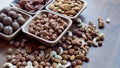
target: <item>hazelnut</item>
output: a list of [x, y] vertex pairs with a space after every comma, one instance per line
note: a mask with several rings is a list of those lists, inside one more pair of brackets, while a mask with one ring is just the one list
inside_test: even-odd
[[7, 55], [7, 57], [6, 55], [7, 61], [11, 61], [12, 60], [12, 56], [11, 55]]
[[76, 61], [72, 61], [71, 63], [73, 67], [76, 66]]
[[26, 61], [22, 62], [22, 64], [20, 65], [25, 66], [28, 64], [25, 62]]
[[82, 61], [80, 60], [76, 60], [76, 64], [78, 65], [82, 65]]
[[7, 51], [7, 54], [11, 54], [13, 51], [12, 47], [11, 49], [10, 47]]

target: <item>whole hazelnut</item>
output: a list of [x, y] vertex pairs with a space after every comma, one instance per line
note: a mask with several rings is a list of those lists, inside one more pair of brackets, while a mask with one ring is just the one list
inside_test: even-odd
[[39, 51], [35, 50], [37, 51], [34, 51], [35, 56], [36, 55], [39, 55]]
[[38, 56], [34, 59], [36, 59], [36, 61], [40, 62], [41, 60], [42, 59]]
[[22, 64], [22, 66], [26, 66], [27, 64], [25, 60], [24, 62], [22, 62], [21, 66]]
[[21, 66], [22, 62], [17, 62], [16, 66], [18, 67]]
[[71, 62], [72, 66], [76, 66], [76, 61], [73, 61]]
[[5, 26], [3, 30], [4, 33], [8, 35], [12, 34], [13, 32], [13, 28], [10, 26]]
[[19, 22], [13, 22], [12, 24], [13, 30], [16, 30], [21, 26], [17, 23]]
[[4, 27], [3, 23], [0, 22], [0, 31], [2, 31]]
[[7, 57], [6, 55], [7, 61], [11, 61], [12, 60], [12, 56], [11, 55], [7, 55]]
[[52, 18], [53, 14], [49, 13], [48, 12], [48, 17], [51, 18]]
[[11, 17], [6, 16], [5, 18], [4, 16], [3, 23], [6, 25], [11, 25], [12, 23], [13, 22]]
[[80, 60], [76, 60], [76, 64], [78, 65], [82, 65], [82, 61]]
[[13, 51], [12, 47], [11, 49], [10, 47], [7, 51], [7, 54], [11, 54]]
[[18, 16], [16, 12], [14, 11], [9, 11], [8, 14], [8, 16], [12, 17], [12, 19], [16, 19]]
[[17, 22], [21, 25], [25, 23], [25, 19], [23, 17], [19, 17], [18, 19], [17, 17]]

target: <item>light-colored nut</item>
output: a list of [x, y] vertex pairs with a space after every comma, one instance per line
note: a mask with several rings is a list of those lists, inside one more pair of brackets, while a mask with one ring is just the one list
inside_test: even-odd
[[25, 68], [35, 68], [32, 66], [25, 66]]
[[55, 62], [60, 63], [63, 61], [60, 59], [54, 59]]
[[82, 68], [82, 66], [81, 65], [77, 65], [73, 68]]
[[35, 66], [39, 66], [39, 63], [37, 61], [33, 61], [33, 65]]
[[51, 57], [57, 55], [56, 51], [51, 51], [50, 55]]
[[70, 58], [71, 61], [75, 60], [75, 56], [73, 54]]
[[30, 61], [28, 61], [27, 64], [27, 66], [32, 66], [32, 62]]
[[57, 63], [55, 62], [52, 63], [53, 68], [56, 68], [57, 67]]
[[61, 47], [59, 47], [60, 51], [59, 55], [61, 55], [63, 52], [63, 48]]
[[59, 55], [55, 55], [55, 58], [60, 59], [61, 59], [63, 58]]
[[39, 56], [42, 57], [45, 55], [44, 51], [42, 50], [41, 49]]
[[2, 66], [5, 68], [10, 68], [14, 65], [11, 63], [6, 63]]

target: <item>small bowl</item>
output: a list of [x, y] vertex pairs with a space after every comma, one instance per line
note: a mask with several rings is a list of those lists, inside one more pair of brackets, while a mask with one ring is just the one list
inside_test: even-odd
[[[28, 14], [21, 11], [17, 11], [22, 14], [26, 21], [21, 27], [20, 25], [20, 28], [16, 30], [16, 31], [9, 35], [7, 35], [3, 33], [0, 32], [0, 37], [1, 37], [6, 40], [9, 41], [13, 39], [21, 30], [23, 26], [31, 17], [32, 16]], [[1, 10], [0, 12], [1, 14]]]
[[66, 16], [71, 19], [77, 19], [75, 18], [79, 17], [80, 13], [82, 13], [82, 11], [86, 8], [87, 4], [87, 2], [83, 0], [79, 0], [82, 2], [83, 2], [83, 6], [82, 9], [80, 9], [78, 13], [72, 17], [70, 16], [64, 15], [58, 12], [56, 12], [53, 10], [52, 10], [49, 8], [51, 4], [52, 4], [57, 0], [53, 0], [51, 3], [46, 6], [46, 10], [48, 10], [56, 13], [60, 15]]
[[29, 26], [34, 20], [37, 16], [42, 14], [45, 13], [50, 13], [54, 14], [56, 13], [52, 12], [46, 10], [42, 10], [34, 16], [29, 22], [28, 20], [28, 24], [27, 22], [22, 28], [22, 31], [30, 37], [35, 39], [46, 45], [50, 46], [54, 46], [56, 43], [57, 45], [57, 43], [61, 38], [67, 31], [71, 26], [72, 24], [72, 20], [66, 17], [62, 16], [58, 14], [55, 14], [62, 18], [66, 20], [68, 23], [68, 25], [64, 30], [55, 40], [51, 41], [45, 39], [35, 35], [29, 32]]
[[[52, 0], [47, 0], [47, 3], [45, 5], [35, 12], [31, 13], [33, 12], [29, 12], [25, 10], [24, 10], [21, 8], [18, 9], [22, 10], [24, 12], [25, 12], [31, 15], [35, 15], [38, 11], [42, 9], [49, 4]], [[18, 0], [13, 0], [10, 4], [10, 6], [15, 7], [16, 7], [16, 4], [20, 1]], [[18, 8], [18, 7], [17, 6], [17, 8]]]

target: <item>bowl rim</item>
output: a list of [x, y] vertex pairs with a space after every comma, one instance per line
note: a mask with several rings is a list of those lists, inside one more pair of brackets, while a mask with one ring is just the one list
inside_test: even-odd
[[52, 1], [52, 2], [45, 7], [45, 9], [56, 13], [70, 18], [73, 19], [77, 18], [78, 17], [81, 12], [82, 14], [82, 11], [86, 8], [88, 3], [84, 0], [79, 0], [81, 1], [85, 4], [82, 5], [85, 5], [81, 8], [83, 9], [80, 9], [78, 13], [72, 17], [65, 15], [62, 14], [54, 11], [50, 9], [49, 10], [49, 6], [55, 2], [55, 0]]
[[[41, 10], [40, 12], [39, 10], [39, 14], [38, 12], [34, 17], [30, 18], [32, 19], [30, 20], [22, 27], [22, 31], [26, 34], [27, 34], [39, 40], [41, 40], [48, 43], [53, 44], [59, 41], [64, 34], [65, 34], [72, 24], [72, 20], [68, 18], [55, 13], [50, 11], [45, 10]], [[27, 25], [30, 26], [27, 24], [32, 23], [31, 21], [37, 16], [41, 13], [44, 12], [55, 14], [62, 18], [63, 18], [69, 21], [69, 24], [68, 25], [64, 30], [56, 39], [52, 41], [48, 40], [45, 39], [40, 37], [33, 34], [28, 31], [25, 30], [25, 29]]]

